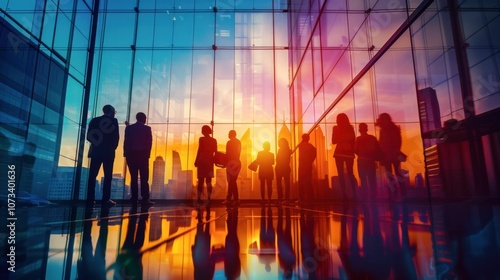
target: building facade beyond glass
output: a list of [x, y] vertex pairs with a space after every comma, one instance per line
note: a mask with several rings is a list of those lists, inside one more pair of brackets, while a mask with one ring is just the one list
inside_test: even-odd
[[[286, 138], [292, 150], [292, 196], [297, 199], [299, 152], [302, 134], [308, 133], [316, 151], [310, 192], [314, 198], [347, 200], [367, 194], [354, 157], [354, 190], [345, 194], [334, 152], [339, 145], [332, 142], [332, 132], [340, 113], [347, 115], [357, 137], [360, 123], [366, 123], [370, 134], [380, 139], [381, 129], [376, 122], [381, 114], [388, 114], [401, 131], [403, 157], [398, 177], [400, 186], [408, 198], [500, 196], [500, 127], [500, 42], [494, 32], [500, 28], [500, 1], [442, 0], [287, 1], [283, 0], [125, 1], [71, 0], [53, 1], [2, 1], [0, 5], [0, 109], [1, 169], [16, 168], [16, 192], [25, 191], [49, 200], [82, 200], [86, 199], [89, 142], [85, 140], [89, 120], [102, 114], [103, 105], [110, 104], [116, 108], [120, 137], [113, 169], [112, 199], [130, 199], [130, 178], [123, 152], [125, 122], [135, 122], [135, 113], [144, 112], [153, 133], [153, 145], [149, 162], [152, 199], [191, 199], [196, 196], [197, 174], [194, 166], [202, 125], [211, 126], [220, 151], [225, 151], [229, 130], [235, 130], [242, 145], [241, 161], [243, 167], [237, 180], [241, 199], [261, 199], [258, 175], [247, 168], [268, 141], [273, 154], [278, 154], [278, 139]], [[376, 200], [391, 197], [391, 183], [383, 164], [376, 163]], [[224, 199], [227, 192], [226, 168], [215, 168], [213, 198]], [[102, 187], [102, 170], [96, 181], [98, 200]], [[273, 181], [273, 198], [277, 198], [276, 185]], [[7, 181], [6, 172], [2, 172], [1, 179]]]

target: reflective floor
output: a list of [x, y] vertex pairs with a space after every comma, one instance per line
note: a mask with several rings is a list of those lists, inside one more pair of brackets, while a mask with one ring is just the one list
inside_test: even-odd
[[[369, 203], [325, 203], [279, 206], [246, 202], [238, 207], [226, 207], [217, 202], [197, 208], [187, 203], [167, 204], [158, 203], [149, 209], [122, 204], [109, 208], [98, 206], [88, 209], [83, 205], [75, 207], [59, 205], [16, 209], [15, 229], [2, 227], [1, 237], [4, 248], [1, 258], [2, 279], [284, 279], [500, 279], [500, 204], [489, 201], [468, 201], [463, 202], [427, 204], [423, 202]], [[15, 273], [7, 271], [12, 265], [12, 250], [14, 250]], [[2, 218], [8, 224], [7, 209], [2, 207]], [[14, 238], [15, 244], [8, 243]]]

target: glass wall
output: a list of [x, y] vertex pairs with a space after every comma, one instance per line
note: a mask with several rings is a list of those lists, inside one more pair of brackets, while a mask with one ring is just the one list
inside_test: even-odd
[[[6, 171], [8, 167], [15, 171], [16, 183], [14, 190], [3, 188], [0, 192], [3, 195], [9, 192], [17, 193], [19, 197], [29, 198], [26, 192], [48, 199], [70, 199], [74, 188], [73, 179], [76, 170], [79, 132], [81, 128], [81, 106], [83, 99], [83, 87], [87, 61], [87, 49], [89, 40], [90, 12], [88, 4], [84, 1], [61, 1], [57, 4], [52, 1], [0, 1], [0, 33], [1, 39], [0, 58], [2, 62], [0, 68], [1, 108], [0, 112], [1, 168]], [[1, 178], [6, 182], [7, 172], [2, 172]], [[60, 172], [62, 166], [69, 167]]]
[[[194, 162], [202, 125], [212, 125], [219, 150], [224, 152], [229, 130], [234, 129], [242, 143], [242, 169], [239, 179], [241, 199], [260, 198], [257, 175], [246, 168], [267, 140], [276, 156], [278, 139], [285, 137], [293, 150], [299, 146], [302, 134], [308, 133], [317, 151], [314, 173], [314, 188], [323, 198], [342, 198], [342, 185], [333, 155], [337, 145], [332, 143], [332, 131], [339, 113], [347, 114], [357, 137], [359, 123], [366, 123], [370, 134], [380, 139], [381, 129], [375, 124], [379, 115], [387, 112], [401, 131], [402, 141], [401, 152], [407, 156], [401, 164], [400, 183], [412, 196], [427, 197], [430, 189], [437, 195], [450, 194], [444, 186], [460, 181], [476, 187], [459, 191], [460, 196], [499, 193], [493, 186], [498, 185], [498, 133], [493, 122], [498, 119], [498, 43], [493, 34], [498, 22], [498, 3], [494, 1], [432, 1], [425, 0], [333, 1], [286, 1], [282, 0], [250, 1], [207, 0], [203, 1], [107, 1], [67, 0], [63, 1], [0, 1], [0, 11], [2, 44], [1, 87], [1, 166], [15, 165], [20, 179], [17, 191], [27, 191], [50, 200], [85, 199], [89, 162], [87, 156], [89, 143], [83, 139], [89, 119], [101, 115], [105, 103], [116, 107], [121, 137], [113, 170], [112, 199], [128, 199], [130, 178], [122, 151], [125, 122], [135, 122], [136, 112], [145, 112], [153, 132], [153, 146], [150, 159], [150, 182], [154, 199], [192, 199], [197, 182]], [[382, 164], [377, 162], [376, 178], [379, 197], [389, 197], [391, 188]], [[466, 157], [449, 161], [464, 161], [471, 164], [449, 169], [432, 169], [437, 161], [444, 167], [444, 155], [455, 154], [454, 150]], [[224, 169], [216, 168], [214, 198], [224, 198], [227, 186]], [[472, 165], [471, 173], [452, 181], [442, 174], [463, 170]], [[354, 161], [355, 190], [363, 194], [357, 165]], [[298, 155], [295, 151], [293, 158], [293, 183], [297, 186]], [[95, 44], [92, 44], [93, 8], [97, 12]], [[454, 145], [436, 147], [445, 138]], [[98, 194], [101, 189], [102, 171], [96, 183]], [[486, 123], [476, 129], [469, 129], [478, 123]]]
[[[354, 163], [355, 191], [348, 190], [344, 195], [333, 153], [341, 144], [332, 144], [332, 129], [337, 125], [336, 116], [342, 113], [347, 115], [355, 131], [356, 137], [360, 135], [358, 128], [360, 123], [367, 123], [368, 133], [380, 138], [380, 128], [375, 124], [379, 114], [388, 113], [396, 125], [401, 128], [402, 142], [401, 151], [408, 156], [406, 161], [401, 163], [403, 181], [401, 182], [411, 195], [426, 196], [426, 192], [420, 179], [424, 173], [424, 158], [420, 130], [410, 33], [404, 23], [421, 3], [398, 1], [312, 1], [307, 4], [297, 0], [297, 5], [292, 5], [290, 32], [292, 46], [290, 54], [291, 64], [294, 131], [296, 143], [300, 141], [301, 134], [308, 133], [312, 135], [311, 140], [318, 150], [318, 157], [315, 163], [318, 181], [318, 190], [323, 196], [350, 199], [355, 195], [360, 196], [367, 194], [361, 183], [356, 162]], [[377, 197], [386, 197], [390, 195], [385, 171], [381, 163], [377, 163]]]

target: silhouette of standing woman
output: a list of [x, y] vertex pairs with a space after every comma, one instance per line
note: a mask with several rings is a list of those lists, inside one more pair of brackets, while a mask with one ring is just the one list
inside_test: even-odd
[[263, 143], [263, 151], [259, 151], [256, 160], [259, 166], [258, 172], [259, 174], [261, 193], [262, 202], [266, 204], [265, 193], [265, 186], [267, 185], [268, 202], [270, 202], [272, 195], [272, 182], [274, 175], [273, 165], [275, 164], [274, 154], [270, 152], [270, 143], [267, 141]]
[[[290, 198], [290, 176], [291, 172], [290, 163], [290, 158], [293, 151], [290, 149], [288, 141], [284, 138], [280, 138], [278, 142], [279, 148], [277, 154], [275, 170], [276, 175], [277, 185], [278, 198], [282, 204], [284, 202], [289, 202]], [[285, 198], [283, 201], [283, 191], [282, 180], [284, 181], [285, 191]]]
[[402, 144], [401, 129], [392, 120], [391, 116], [387, 113], [381, 113], [376, 122], [376, 126], [380, 127], [379, 143], [384, 155], [384, 160], [382, 163], [386, 171], [386, 178], [388, 182], [388, 187], [391, 192], [396, 192], [396, 186], [403, 184], [400, 166], [401, 163], [400, 158], [400, 152]]
[[333, 127], [332, 134], [332, 144], [336, 145], [334, 156], [339, 178], [340, 184], [344, 198], [347, 198], [346, 189], [346, 179], [344, 175], [344, 165], [348, 181], [351, 186], [354, 199], [356, 196], [355, 182], [353, 173], [354, 157], [355, 134], [353, 126], [350, 123], [348, 116], [343, 113], [338, 114], [336, 119], [337, 125]]
[[203, 189], [204, 182], [206, 182], [207, 187], [207, 191], [208, 201], [211, 199], [212, 187], [211, 179], [214, 177], [214, 162], [213, 158], [215, 153], [217, 150], [217, 142], [214, 138], [209, 135], [212, 134], [212, 129], [207, 125], [202, 126], [202, 131], [203, 137], [199, 137], [199, 145], [194, 165], [197, 167], [197, 172], [198, 184], [197, 188], [198, 204], [202, 203], [201, 202], [201, 196]]

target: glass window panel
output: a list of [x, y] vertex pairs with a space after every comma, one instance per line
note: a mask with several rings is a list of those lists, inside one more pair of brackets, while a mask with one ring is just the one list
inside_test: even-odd
[[372, 12], [369, 17], [370, 31], [370, 37], [369, 41], [377, 48], [379, 48], [384, 45], [393, 34], [400, 26], [406, 18], [406, 12], [398, 12], [400, 13], [392, 12]]
[[[105, 20], [104, 39], [104, 47], [118, 47], [122, 48], [124, 47], [129, 48], [133, 43], [134, 29], [136, 13], [108, 13]], [[100, 20], [103, 18], [101, 16]]]
[[173, 41], [172, 45], [176, 47], [192, 47], [193, 45], [194, 16], [193, 13], [176, 13], [173, 19], [174, 21], [173, 37]]
[[67, 14], [59, 12], [57, 16], [57, 23], [53, 45], [54, 49], [63, 57], [66, 57], [69, 45], [69, 39], [70, 29], [72, 26], [70, 19], [71, 14]]
[[118, 10], [133, 10], [136, 5], [137, 0], [125, 0], [121, 1], [108, 1], [108, 3], [106, 3], [107, 8], [109, 11]]
[[369, 72], [353, 87], [355, 106], [355, 119], [358, 123], [363, 122], [369, 123], [370, 122], [374, 122], [374, 118], [376, 118], [375, 110], [374, 98], [372, 88], [372, 82], [374, 70]]
[[[90, 109], [94, 111], [92, 116], [97, 116], [102, 114], [102, 107], [107, 104], [114, 106], [117, 111], [116, 117], [120, 123], [121, 122], [125, 121], [127, 113], [130, 83], [131, 55], [131, 51], [123, 51], [111, 50], [102, 52], [99, 78], [95, 85], [98, 85], [96, 98], [98, 100], [94, 103], [94, 107]], [[127, 71], [122, 70], [127, 69]]]
[[212, 110], [213, 98], [213, 73], [214, 53], [211, 49], [210, 51], [195, 51], [193, 54], [193, 60], [192, 71], [193, 73], [191, 82], [192, 84], [192, 91], [190, 97], [190, 122], [208, 124], [214, 119], [212, 119], [213, 109]]
[[469, 67], [474, 67], [477, 63], [481, 63], [481, 61], [488, 58], [492, 54], [488, 51], [484, 50], [489, 47], [489, 40], [488, 35], [486, 29], [482, 29], [468, 39], [467, 42], [469, 45], [466, 50], [467, 52], [467, 58], [469, 62]]
[[[216, 33], [215, 35], [216, 45], [220, 47], [221, 46], [234, 46], [235, 42], [235, 14], [226, 12], [218, 12], [217, 15]], [[213, 36], [212, 39], [213, 41]]]
[[395, 120], [404, 122], [411, 121], [418, 121], [418, 117], [413, 69], [412, 67], [401, 67], [401, 65], [411, 65], [412, 57], [410, 52], [402, 51], [388, 51], [377, 63], [375, 67], [375, 74], [377, 95], [378, 107], [378, 112], [387, 112], [391, 114]]
[[68, 77], [67, 87], [65, 96], [64, 111], [64, 116], [70, 120], [76, 123], [80, 121], [83, 99], [83, 93], [84, 89], [81, 83], [75, 80], [71, 77]]
[[169, 12], [165, 13], [156, 13], [155, 21], [155, 25], [162, 28], [154, 28], [154, 42], [153, 47], [173, 47], [173, 35], [174, 25], [176, 21], [176, 16], [172, 13]]
[[[236, 112], [242, 106], [241, 101], [241, 96], [236, 96], [234, 89], [235, 62], [234, 59], [235, 55], [233, 51], [216, 51], [215, 78], [215, 104], [214, 119], [215, 123], [231, 123], [235, 121], [234, 118]], [[237, 103], [239, 107], [236, 107]]]
[[152, 73], [151, 60], [152, 51], [144, 51], [136, 51], [135, 56], [135, 60], [133, 76], [132, 92], [129, 115], [127, 119], [132, 123], [134, 123], [136, 119], [135, 116], [138, 112], [142, 112], [147, 114], [148, 110], [149, 101], [150, 95], [150, 86], [151, 80], [150, 78]]
[[168, 116], [168, 105], [170, 101], [170, 89], [171, 67], [171, 61], [172, 51], [163, 51], [157, 50], [153, 51], [151, 77], [151, 81], [149, 103], [148, 123], [166, 123]]
[[157, 18], [157, 13], [152, 13], [146, 12], [148, 13], [139, 13], [138, 16], [139, 16], [137, 30], [137, 39], [136, 43], [137, 47], [148, 47], [152, 46], [154, 33], [156, 29], [161, 29], [164, 27], [159, 25], [155, 25]]
[[[61, 140], [60, 155], [61, 156], [67, 159], [76, 160], [78, 143], [78, 138], [80, 130], [81, 129], [77, 122], [64, 118], [62, 124]], [[59, 166], [63, 166], [66, 164], [59, 162]]]
[[280, 12], [274, 14], [274, 26], [275, 44], [276, 48], [281, 47], [287, 47], [288, 45], [288, 23], [287, 25], [288, 17], [288, 13], [280, 13]]
[[216, 13], [198, 13], [194, 15], [194, 22], [193, 47], [208, 47], [212, 46], [215, 42], [214, 43], [215, 38], [214, 33], [214, 22]]

